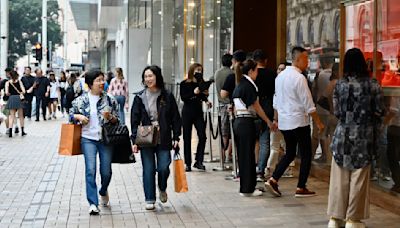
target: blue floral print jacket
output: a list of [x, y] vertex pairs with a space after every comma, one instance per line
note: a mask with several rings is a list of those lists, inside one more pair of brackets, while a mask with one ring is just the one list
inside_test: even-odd
[[338, 81], [334, 90], [333, 98], [334, 112], [339, 121], [334, 133], [331, 147], [334, 159], [337, 164], [342, 167], [351, 170], [362, 168], [370, 164], [372, 160], [376, 159], [377, 147], [377, 143], [380, 125], [384, 114], [384, 106], [382, 90], [376, 79], [360, 78], [349, 76]]
[[[118, 104], [116, 100], [113, 96], [108, 94], [104, 92], [100, 95], [100, 99], [97, 103], [97, 112], [100, 124], [103, 128], [104, 124], [105, 124], [109, 122], [108, 120], [103, 117], [102, 113], [104, 109], [108, 106], [112, 107], [111, 108], [111, 114], [119, 120], [118, 111]], [[85, 93], [75, 99], [72, 103], [72, 107], [69, 112], [70, 115], [76, 114], [80, 114], [86, 116], [88, 119], [90, 115], [90, 106], [88, 93]]]

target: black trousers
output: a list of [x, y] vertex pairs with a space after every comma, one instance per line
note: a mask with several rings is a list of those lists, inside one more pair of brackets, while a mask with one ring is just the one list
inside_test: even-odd
[[272, 176], [275, 180], [279, 180], [289, 165], [294, 159], [296, 155], [297, 147], [301, 158], [300, 173], [297, 187], [301, 188], [305, 188], [309, 174], [311, 166], [312, 153], [311, 150], [311, 135], [310, 125], [304, 127], [300, 127], [292, 130], [281, 130], [285, 140], [286, 146], [286, 152], [282, 159], [279, 162]]
[[64, 101], [65, 93], [66, 93], [65, 89], [60, 89], [60, 98], [61, 96], [60, 102], [61, 110], [59, 110], [63, 113], [64, 113], [65, 107], [65, 99]]
[[245, 118], [236, 118], [233, 124], [234, 133], [237, 150], [238, 159], [240, 178], [240, 193], [253, 193], [255, 189], [256, 185], [256, 175], [255, 152], [254, 153], [256, 139], [254, 118]]
[[39, 120], [40, 112], [39, 108], [41, 107], [42, 109], [43, 118], [45, 119], [46, 117], [46, 112], [47, 108], [48, 98], [44, 96], [36, 96], [36, 120]]
[[183, 107], [182, 114], [183, 134], [184, 152], [185, 164], [189, 167], [192, 163], [192, 153], [191, 149], [192, 129], [193, 124], [196, 129], [198, 137], [198, 142], [195, 160], [199, 163], [203, 163], [204, 157], [204, 153], [206, 142], [207, 137], [206, 136], [205, 129], [206, 127], [202, 112], [200, 113], [193, 113], [192, 109]]
[[392, 174], [392, 178], [394, 182], [396, 187], [400, 185], [400, 167], [399, 163], [400, 159], [400, 127], [398, 126], [390, 126], [388, 127], [387, 140], [388, 138], [387, 156], [388, 160], [390, 169]]
[[32, 110], [32, 103], [33, 97], [29, 96], [26, 95], [25, 97], [25, 101], [23, 105], [23, 109], [24, 117], [27, 118], [25, 117], [31, 118]]

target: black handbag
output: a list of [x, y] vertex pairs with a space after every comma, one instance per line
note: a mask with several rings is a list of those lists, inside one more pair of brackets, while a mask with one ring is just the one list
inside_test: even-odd
[[126, 164], [135, 163], [136, 161], [135, 156], [132, 152], [132, 146], [130, 140], [129, 140], [124, 143], [115, 145], [113, 145], [113, 152], [112, 163]]
[[105, 124], [102, 129], [102, 138], [104, 143], [108, 145], [110, 144], [114, 145], [119, 144], [125, 144], [126, 142], [130, 140], [129, 135], [129, 131], [126, 125], [112, 124]]

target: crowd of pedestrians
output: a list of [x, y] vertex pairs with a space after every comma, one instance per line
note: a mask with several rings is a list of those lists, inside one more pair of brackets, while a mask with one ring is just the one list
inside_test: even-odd
[[[257, 182], [265, 182], [265, 190], [277, 197], [283, 196], [278, 184], [282, 176], [293, 175], [294, 160], [297, 155], [300, 159], [298, 182], [293, 192], [295, 197], [310, 197], [318, 194], [307, 187], [307, 183], [313, 157], [318, 161], [328, 161], [332, 156], [328, 209], [329, 220], [328, 227], [365, 227], [361, 220], [369, 218], [369, 184], [371, 168], [377, 157], [379, 135], [383, 125], [389, 126], [387, 131], [389, 163], [395, 185], [392, 190], [399, 192], [400, 184], [398, 159], [400, 148], [398, 141], [400, 99], [392, 98], [389, 110], [385, 109], [382, 91], [377, 81], [371, 78], [362, 52], [355, 48], [347, 50], [343, 62], [343, 75], [339, 75], [339, 65], [321, 57], [322, 70], [311, 84], [308, 80], [306, 72], [309, 66], [308, 51], [301, 47], [293, 47], [292, 52], [292, 63], [280, 63], [276, 70], [268, 68], [268, 57], [262, 50], [255, 50], [250, 54], [240, 50], [222, 56], [222, 66], [213, 77], [218, 98], [222, 141], [222, 160], [238, 163], [240, 187], [239, 192], [242, 197], [259, 197], [264, 193], [256, 188]], [[0, 83], [0, 89], [4, 89], [3, 101], [7, 101], [2, 110], [7, 119], [8, 136], [12, 137], [12, 128], [18, 114], [22, 135], [26, 135], [23, 118], [31, 119], [33, 100], [35, 100], [36, 121], [39, 121], [41, 106], [43, 119], [56, 119], [58, 110], [63, 116], [67, 112], [70, 120], [82, 124], [81, 147], [85, 158], [86, 192], [90, 214], [98, 214], [101, 206], [109, 205], [110, 196], [108, 190], [112, 175], [111, 164], [113, 149], [102, 140], [102, 128], [108, 123], [125, 125], [125, 112], [129, 107], [129, 94], [128, 85], [121, 68], [115, 68], [115, 77], [110, 73], [105, 74], [98, 70], [92, 70], [81, 75], [61, 73], [58, 78], [52, 71], [47, 78], [39, 68], [35, 70], [36, 77], [32, 76], [30, 67], [26, 67], [24, 75], [20, 80], [18, 73], [8, 68], [6, 72], [8, 78]], [[160, 201], [164, 203], [168, 201], [167, 182], [170, 173], [171, 149], [179, 150], [178, 145], [183, 130], [183, 152], [187, 173], [193, 168], [205, 172], [204, 155], [206, 140], [206, 124], [203, 111], [203, 102], [209, 109], [213, 106], [209, 99], [209, 82], [204, 80], [202, 64], [192, 63], [185, 78], [180, 84], [180, 94], [183, 104], [181, 112], [174, 96], [165, 86], [161, 68], [154, 65], [145, 67], [142, 74], [143, 90], [135, 94], [130, 113], [132, 153], [140, 153], [143, 170], [143, 186], [147, 210], [154, 210], [156, 201], [156, 175]], [[158, 129], [159, 135], [154, 146], [141, 146], [137, 140], [142, 126], [151, 126]], [[194, 164], [192, 160], [192, 126], [196, 129], [198, 139]], [[98, 153], [100, 160], [101, 186], [98, 191], [96, 183], [96, 158]], [[237, 161], [232, 159], [232, 144], [234, 140], [237, 151]], [[230, 120], [233, 121], [233, 133], [230, 127]], [[322, 152], [316, 156], [318, 146]]]

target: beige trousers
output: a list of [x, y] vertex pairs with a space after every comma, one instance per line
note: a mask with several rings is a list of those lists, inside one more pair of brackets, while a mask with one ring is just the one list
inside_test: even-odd
[[360, 169], [352, 170], [345, 169], [337, 165], [333, 158], [332, 158], [329, 192], [328, 206], [327, 215], [340, 219], [362, 220], [369, 218], [369, 201], [370, 169], [370, 165]]

